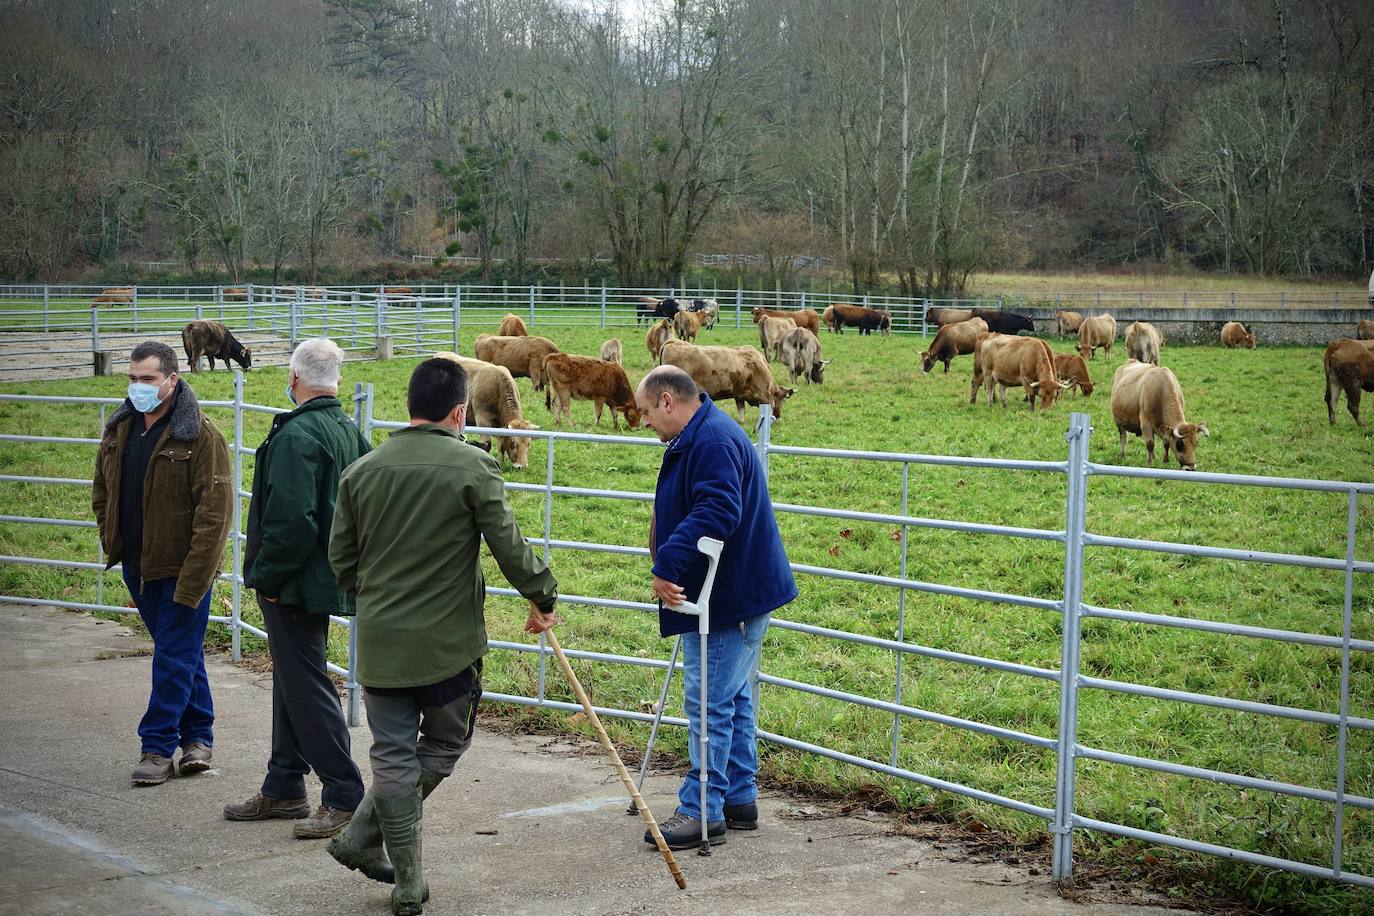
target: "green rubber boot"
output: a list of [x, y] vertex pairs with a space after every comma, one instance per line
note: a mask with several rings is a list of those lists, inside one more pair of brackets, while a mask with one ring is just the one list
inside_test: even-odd
[[443, 780], [448, 777], [433, 771], [422, 769], [417, 785], [421, 792], [422, 800], [427, 799]]
[[389, 884], [395, 884], [394, 869], [384, 850], [382, 833], [371, 792], [367, 792], [356, 809], [352, 818], [343, 831], [330, 840], [327, 849], [330, 855], [348, 868], [359, 871], [372, 880]]
[[423, 903], [429, 898], [429, 891], [422, 874], [421, 844], [422, 799], [421, 792], [418, 787], [408, 795], [397, 799], [373, 798], [387, 852], [394, 868], [395, 882], [391, 897], [393, 916], [419, 916], [423, 911]]

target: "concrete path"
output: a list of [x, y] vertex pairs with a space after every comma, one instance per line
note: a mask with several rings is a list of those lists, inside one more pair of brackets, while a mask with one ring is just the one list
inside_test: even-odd
[[[48, 608], [0, 607], [0, 914], [388, 914], [389, 890], [333, 863], [320, 843], [293, 840], [290, 822], [229, 823], [220, 814], [224, 802], [245, 798], [260, 787], [270, 731], [270, 676], [232, 666], [220, 655], [209, 662], [218, 715], [214, 770], [152, 788], [132, 788], [128, 777], [139, 751], [135, 732], [148, 691], [148, 644], [123, 625]], [[425, 806], [425, 866], [433, 897], [425, 913], [627, 914], [640, 913], [874, 914], [911, 912], [1162, 916], [1166, 910], [1142, 906], [1075, 905], [1057, 897], [1047, 877], [1020, 866], [953, 863], [952, 852], [898, 834], [890, 821], [876, 815], [802, 818], [790, 815], [812, 810], [805, 800], [770, 793], [760, 800], [765, 825], [755, 834], [735, 834], [709, 858], [679, 853], [689, 890], [677, 891], [660, 856], [642, 841], [641, 821], [626, 816], [622, 786], [598, 748], [581, 743], [480, 733], [458, 771]], [[672, 813], [677, 779], [673, 774], [651, 775], [646, 794], [660, 818]], [[366, 771], [366, 726], [353, 730], [354, 754]]]

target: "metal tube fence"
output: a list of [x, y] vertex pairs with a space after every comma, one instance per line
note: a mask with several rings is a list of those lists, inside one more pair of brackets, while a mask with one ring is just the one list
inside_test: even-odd
[[[876, 712], [892, 721], [882, 749], [869, 756], [776, 730], [760, 729], [760, 737], [772, 743], [1044, 819], [1053, 840], [1053, 874], [1058, 880], [1072, 876], [1074, 832], [1088, 830], [1372, 888], [1374, 877], [1344, 868], [1341, 841], [1335, 843], [1330, 864], [1297, 861], [1079, 814], [1076, 761], [1080, 759], [1331, 805], [1336, 837], [1346, 828], [1345, 809], [1374, 810], [1374, 798], [1348, 791], [1349, 731], [1374, 731], [1374, 720], [1351, 714], [1350, 679], [1354, 652], [1374, 653], [1374, 642], [1352, 637], [1354, 577], [1374, 571], [1372, 564], [1356, 559], [1357, 498], [1374, 494], [1374, 484], [1241, 475], [1187, 473], [1096, 464], [1089, 459], [1090, 423], [1087, 414], [1071, 414], [1065, 461], [1032, 461], [780, 446], [771, 443], [771, 411], [762, 407], [756, 447], [770, 472], [798, 458], [826, 462], [883, 462], [902, 466], [901, 511], [884, 513], [776, 502], [778, 514], [900, 525], [895, 575], [792, 563], [802, 580], [825, 579], [887, 588], [896, 592], [896, 639], [775, 617], [772, 628], [797, 638], [892, 654], [898, 678], [882, 696], [871, 696], [764, 671], [757, 674], [758, 707], [768, 709], [768, 697], [789, 694]], [[1083, 601], [1084, 559], [1086, 550], [1160, 551], [1244, 563], [1292, 565], [1343, 572], [1343, 624], [1340, 636], [1096, 607]], [[1086, 530], [1094, 477], [1147, 478], [1171, 486], [1264, 487], [1340, 494], [1346, 499], [1348, 521], [1342, 559], [1107, 537]], [[1084, 618], [1184, 629], [1231, 638], [1277, 641], [1340, 652], [1340, 701], [1337, 709], [1308, 709], [1094, 676], [1084, 672], [1080, 654]], [[1093, 747], [1077, 738], [1082, 692], [1105, 692], [1306, 722], [1333, 731], [1339, 751], [1333, 784], [1316, 786]], [[1058, 670], [913, 642], [903, 626], [908, 591], [1044, 611], [1062, 618]], [[1052, 530], [915, 516], [908, 509], [911, 466], [972, 468], [998, 472], [1027, 472], [1064, 478], [1064, 529]], [[926, 529], [1063, 546], [1062, 588], [1054, 598], [927, 582], [909, 576], [909, 529]], [[919, 658], [1058, 685], [1059, 715], [1053, 734], [1043, 734], [921, 707], [903, 697], [900, 660]], [[1053, 806], [1011, 797], [998, 787], [967, 785], [902, 767], [903, 724], [922, 721], [1055, 755]], [[645, 547], [555, 537], [555, 505], [591, 498], [651, 503], [652, 492], [554, 484], [557, 450], [575, 447], [663, 448], [654, 437], [521, 429], [519, 436], [546, 442], [543, 483], [507, 483], [508, 491], [542, 496], [542, 530], [527, 539], [548, 557], [561, 550], [643, 558]], [[490, 692], [491, 700], [570, 711], [580, 707], [550, 699], [545, 692], [546, 646], [493, 641], [494, 651], [538, 654], [540, 675], [533, 696]], [[251, 496], [244, 484], [243, 415], [280, 411], [244, 402], [240, 383], [231, 402], [205, 402], [210, 411], [234, 411], [234, 481], [240, 500]], [[565, 604], [618, 612], [653, 613], [654, 604], [604, 595], [561, 595]], [[372, 418], [372, 387], [358, 385], [353, 394], [354, 419], [366, 436], [404, 426]], [[241, 619], [242, 579], [237, 566], [220, 576], [230, 586], [232, 613], [213, 618], [235, 632], [262, 633]], [[574, 649], [572, 657], [606, 664], [665, 670], [669, 660]], [[335, 618], [349, 628], [347, 667], [330, 666], [346, 679], [351, 723], [357, 723], [356, 636], [349, 621]], [[103, 563], [5, 554], [0, 562], [98, 572]], [[86, 479], [8, 474], [0, 476], [0, 486], [90, 486]], [[0, 395], [0, 401], [41, 402], [105, 408], [120, 403], [117, 399]], [[0, 595], [0, 601], [118, 612], [128, 609], [109, 604]], [[0, 515], [0, 524], [93, 527], [91, 520]], [[20, 446], [35, 442], [91, 446], [93, 438], [0, 435], [0, 441]], [[598, 714], [651, 724], [655, 716], [638, 709], [598, 707]], [[240, 564], [241, 518], [236, 518], [232, 556]], [[470, 435], [513, 435], [509, 429], [468, 428]], [[519, 597], [513, 589], [489, 585], [488, 596]]]

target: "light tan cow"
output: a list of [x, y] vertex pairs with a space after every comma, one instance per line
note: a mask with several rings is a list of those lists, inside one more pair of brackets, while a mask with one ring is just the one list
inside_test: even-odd
[[1052, 407], [1060, 391], [1070, 387], [1071, 383], [1062, 381], [1056, 376], [1051, 352], [1047, 344], [1041, 339], [1002, 334], [990, 334], [979, 339], [975, 348], [974, 375], [970, 403], [976, 403], [978, 384], [984, 384], [989, 407], [995, 405], [994, 387], [1004, 408], [1008, 406], [1006, 388], [1019, 385], [1023, 387], [1027, 400], [1034, 410], [1034, 399], [1038, 394], [1042, 410]]
[[821, 314], [821, 322], [831, 333], [835, 333], [834, 320], [834, 305], [828, 305]]
[[674, 330], [670, 319], [662, 319], [652, 325], [646, 334], [646, 348], [653, 359], [658, 360], [663, 346], [667, 342], [675, 339]]
[[477, 336], [473, 348], [476, 358], [502, 366], [508, 369], [513, 377], [529, 377], [536, 391], [543, 390], [545, 382], [543, 367], [544, 357], [560, 351], [550, 339], [536, 336], [504, 336], [485, 334]]
[[105, 289], [92, 300], [92, 308], [108, 304], [131, 304], [134, 300], [134, 287], [114, 287]]
[[942, 326], [928, 349], [921, 353], [921, 364], [923, 373], [929, 373], [937, 361], [943, 362], [945, 373], [949, 371], [950, 362], [954, 357], [973, 353], [979, 336], [988, 333], [988, 326], [985, 320], [978, 318], [969, 318], [968, 320]]
[[1112, 346], [1116, 336], [1116, 320], [1111, 315], [1105, 314], [1084, 319], [1079, 328], [1078, 335], [1078, 351], [1085, 360], [1090, 359], [1095, 351], [1100, 348], [1104, 350], [1106, 356], [1110, 358]]
[[603, 342], [600, 349], [600, 358], [604, 361], [612, 362], [618, 364], [623, 364], [622, 355], [622, 345], [619, 339], [612, 338]]
[[1224, 324], [1220, 333], [1220, 339], [1222, 344], [1229, 349], [1244, 347], [1250, 349], [1254, 349], [1256, 345], [1255, 335], [1247, 330], [1241, 322], [1232, 321]]
[[1356, 339], [1361, 340], [1374, 340], [1374, 320], [1368, 319], [1358, 321], [1357, 328]]
[[[797, 310], [769, 309], [762, 307], [756, 307], [751, 310], [751, 320], [758, 325], [765, 317], [784, 318], [793, 322], [796, 326], [806, 328], [814, 334], [819, 335], [821, 318], [814, 310], [809, 308]], [[833, 309], [826, 310], [833, 315]]]
[[528, 336], [528, 332], [525, 324], [521, 317], [512, 313], [507, 313], [501, 320], [498, 330], [498, 336]]
[[1164, 442], [1164, 461], [1167, 462], [1171, 449], [1182, 469], [1191, 471], [1196, 469], [1196, 448], [1200, 437], [1209, 436], [1205, 423], [1189, 423], [1185, 418], [1183, 393], [1176, 376], [1170, 369], [1129, 359], [1113, 376], [1110, 404], [1114, 420], [1120, 434], [1121, 458], [1124, 462], [1129, 434], [1137, 434], [1145, 441], [1148, 463], [1153, 465], [1155, 456], [1154, 440], [1157, 433]]
[[1125, 337], [1128, 358], [1159, 366], [1160, 350], [1163, 344], [1163, 335], [1154, 325], [1136, 320], [1128, 327]]
[[594, 403], [595, 423], [599, 425], [604, 405], [611, 407], [613, 427], [620, 428], [617, 413], [623, 413], [630, 428], [639, 426], [641, 416], [634, 399], [634, 391], [622, 366], [589, 357], [558, 353], [545, 357], [544, 372], [548, 382], [546, 393], [546, 406], [553, 410], [553, 401], [557, 402], [555, 421], [561, 425], [561, 417], [567, 417], [570, 426], [575, 427], [570, 408], [571, 399], [590, 400]]
[[[456, 362], [464, 368], [468, 382], [467, 422], [472, 426], [518, 430], [536, 430], [540, 428], [523, 417], [517, 387], [509, 370], [502, 366], [447, 351], [439, 351], [434, 356]], [[517, 470], [527, 467], [530, 439], [526, 437], [500, 436], [499, 451]], [[484, 434], [480, 439], [490, 447], [492, 437]]]
[[704, 314], [682, 309], [677, 312], [673, 319], [674, 332], [679, 339], [687, 341], [694, 341], [706, 319]]
[[928, 309], [927, 318], [934, 320], [939, 327], [948, 326], [970, 320], [974, 317], [971, 309], [937, 308]]
[[1078, 331], [1084, 319], [1080, 313], [1066, 310], [1058, 310], [1056, 314], [1057, 329], [1059, 336], [1077, 336]]
[[1359, 426], [1364, 425], [1360, 412], [1361, 391], [1374, 391], [1374, 340], [1361, 340], [1339, 339], [1329, 344], [1324, 353], [1323, 362], [1327, 384], [1325, 396], [1329, 421], [1334, 425], [1341, 391], [1345, 392], [1347, 399], [1347, 408]]
[[763, 317], [758, 323], [760, 346], [766, 356], [770, 359], [780, 359], [781, 340], [797, 326], [789, 318], [771, 317]]
[[804, 328], [794, 326], [783, 338], [779, 346], [779, 359], [788, 369], [791, 385], [796, 386], [798, 377], [805, 376], [809, 383], [822, 384], [824, 367], [831, 361], [822, 359], [819, 341], [815, 334]]
[[770, 404], [776, 417], [781, 418], [783, 402], [795, 392], [796, 388], [784, 388], [776, 384], [768, 363], [762, 354], [752, 347], [698, 346], [681, 341], [668, 341], [662, 350], [662, 364], [677, 366], [687, 372], [701, 389], [714, 400], [734, 398], [740, 420], [744, 418], [744, 405]]

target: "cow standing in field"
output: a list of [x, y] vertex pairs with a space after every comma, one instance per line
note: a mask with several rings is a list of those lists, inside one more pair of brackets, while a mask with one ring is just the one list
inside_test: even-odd
[[878, 330], [885, 335], [891, 332], [891, 316], [887, 311], [874, 309], [863, 306], [839, 303], [834, 303], [827, 310], [831, 316], [830, 325], [835, 332], [842, 334], [845, 326], [858, 327], [861, 335], [871, 334], [872, 330]]
[[[464, 368], [468, 381], [467, 419], [470, 424], [477, 427], [535, 430], [540, 428], [523, 417], [517, 388], [509, 369], [480, 360], [461, 356], [450, 351], [440, 351], [434, 356], [456, 362]], [[530, 439], [526, 437], [500, 436], [499, 451], [516, 469], [527, 467]], [[479, 437], [490, 452], [492, 437], [486, 435]]]
[[757, 307], [751, 310], [751, 317], [754, 323], [758, 324], [766, 317], [782, 318], [789, 320], [799, 327], [805, 328], [817, 336], [820, 331], [821, 320], [819, 315], [812, 309], [788, 310]]
[[222, 297], [223, 301], [228, 302], [247, 301], [248, 295], [248, 291], [246, 287], [225, 287], [222, 292]]
[[623, 413], [630, 428], [639, 426], [640, 414], [635, 403], [633, 389], [622, 366], [589, 357], [558, 353], [545, 358], [544, 372], [547, 379], [546, 406], [551, 409], [556, 400], [555, 422], [561, 425], [561, 417], [566, 416], [570, 426], [575, 427], [569, 404], [573, 399], [593, 401], [595, 421], [599, 427], [603, 405], [611, 407], [613, 427], [619, 429], [617, 413]]
[[719, 315], [719, 306], [717, 300], [712, 298], [695, 298], [690, 302], [689, 311], [698, 314], [698, 324], [707, 331], [714, 327]]
[[973, 317], [980, 318], [987, 322], [989, 332], [1011, 335], [1015, 335], [1023, 331], [1033, 333], [1035, 329], [1033, 320], [1028, 317], [1015, 313], [999, 310], [975, 308], [972, 312]]
[[109, 304], [132, 304], [134, 300], [134, 287], [116, 287], [105, 289], [92, 300], [92, 307]]
[[622, 346], [620, 340], [612, 338], [603, 342], [600, 349], [600, 358], [604, 361], [622, 364]]
[[528, 336], [527, 328], [522, 318], [512, 313], [507, 313], [501, 320], [498, 329], [497, 336], [503, 336], [514, 337], [518, 336], [523, 337]]
[[810, 331], [804, 328], [794, 326], [783, 338], [779, 346], [779, 359], [788, 368], [791, 384], [795, 386], [799, 377], [805, 376], [808, 383], [823, 384], [823, 369], [830, 361], [821, 359], [821, 350], [818, 338]]
[[740, 420], [744, 419], [744, 405], [770, 404], [776, 417], [781, 418], [783, 402], [795, 392], [796, 388], [784, 388], [776, 384], [768, 363], [760, 352], [751, 347], [697, 346], [679, 341], [670, 341], [663, 348], [661, 362], [665, 365], [675, 365], [687, 372], [702, 390], [714, 400], [734, 398]]
[[182, 329], [182, 338], [191, 372], [197, 372], [199, 360], [203, 356], [207, 358], [210, 371], [214, 371], [215, 359], [224, 360], [226, 370], [230, 369], [230, 359], [236, 360], [245, 371], [251, 368], [251, 350], [243, 346], [222, 322], [206, 320], [193, 320]]
[[980, 382], [985, 386], [989, 407], [994, 405], [994, 386], [1004, 408], [1008, 406], [1006, 388], [1019, 385], [1023, 388], [1028, 402], [1034, 411], [1034, 399], [1038, 394], [1042, 410], [1052, 407], [1060, 391], [1068, 387], [1070, 383], [1062, 381], [1056, 376], [1051, 352], [1047, 344], [1036, 338], [1025, 338], [1004, 334], [990, 334], [979, 339], [975, 349], [974, 376], [970, 403], [976, 403], [977, 389]]
[[821, 314], [821, 322], [831, 334], [835, 332], [834, 317], [834, 306], [830, 305], [825, 308]]
[[401, 286], [384, 287], [383, 291], [384, 295], [391, 297], [407, 297], [412, 295], [413, 291], [411, 287]]
[[763, 317], [758, 323], [758, 328], [760, 340], [760, 347], [768, 359], [781, 359], [780, 349], [783, 338], [797, 327], [792, 321], [786, 318], [774, 317]]
[[1066, 310], [1060, 310], [1056, 312], [1057, 333], [1063, 337], [1076, 337], [1079, 329], [1084, 319], [1080, 313]]
[[1112, 348], [1116, 335], [1116, 320], [1107, 313], [1098, 316], [1086, 318], [1080, 324], [1078, 338], [1079, 342], [1078, 351], [1085, 360], [1091, 359], [1094, 352], [1100, 348], [1104, 350], [1106, 356], [1110, 358]]
[[1137, 434], [1145, 441], [1148, 464], [1153, 465], [1155, 458], [1154, 438], [1158, 433], [1164, 444], [1164, 461], [1167, 462], [1171, 449], [1182, 469], [1191, 471], [1196, 469], [1196, 449], [1199, 438], [1209, 436], [1205, 423], [1189, 423], [1185, 417], [1183, 392], [1175, 375], [1169, 368], [1129, 360], [1114, 373], [1110, 402], [1113, 418], [1120, 434], [1121, 460], [1125, 460], [1128, 434]]
[[1154, 326], [1146, 322], [1135, 321], [1127, 328], [1125, 340], [1128, 358], [1155, 365], [1160, 365], [1160, 352], [1163, 342], [1163, 334]]
[[1374, 320], [1365, 319], [1358, 322], [1356, 332], [1356, 340], [1374, 340]]
[[1254, 334], [1247, 331], [1243, 324], [1235, 321], [1224, 323], [1220, 333], [1221, 343], [1228, 349], [1243, 347], [1250, 349], [1255, 349], [1256, 341]]
[[932, 308], [927, 311], [927, 322], [933, 322], [942, 327], [968, 321], [974, 317], [971, 309], [937, 308]]
[[508, 369], [513, 377], [529, 377], [536, 391], [543, 390], [545, 382], [543, 370], [543, 361], [546, 356], [559, 352], [558, 347], [549, 339], [536, 336], [504, 336], [485, 334], [477, 337], [474, 343], [474, 354], [477, 359], [503, 366]]
[[661, 319], [649, 329], [646, 335], [646, 347], [652, 358], [658, 360], [663, 346], [666, 342], [676, 339], [672, 323], [667, 319]]
[[672, 296], [662, 299], [648, 296], [638, 297], [636, 304], [636, 325], [646, 320], [665, 319], [671, 320], [679, 310], [680, 306], [678, 300]]
[[675, 333], [678, 338], [687, 341], [694, 341], [700, 328], [704, 323], [704, 318], [701, 314], [686, 310], [679, 310], [673, 318], [673, 324]]
[[971, 318], [965, 321], [942, 326], [928, 349], [921, 353], [922, 369], [923, 373], [929, 373], [937, 361], [943, 362], [945, 372], [949, 372], [950, 362], [954, 357], [973, 353], [979, 336], [988, 333], [987, 323], [981, 318]]
[[1346, 394], [1348, 410], [1358, 425], [1364, 426], [1360, 413], [1361, 391], [1374, 391], [1374, 340], [1338, 339], [1327, 346], [1323, 359], [1326, 382], [1325, 398], [1329, 421], [1333, 426], [1336, 421], [1336, 411], [1342, 390]]
[[1086, 364], [1082, 357], [1077, 354], [1070, 354], [1054, 353], [1053, 357], [1056, 375], [1062, 380], [1066, 380], [1084, 396], [1090, 396], [1094, 389]]

